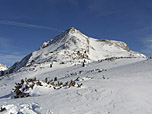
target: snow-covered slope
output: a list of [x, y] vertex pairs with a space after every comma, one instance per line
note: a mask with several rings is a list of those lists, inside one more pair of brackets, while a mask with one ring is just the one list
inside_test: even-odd
[[[152, 76], [152, 59], [147, 60], [146, 58], [121, 58], [119, 59], [107, 60], [103, 61], [93, 62], [88, 64], [84, 67], [81, 65], [72, 66], [69, 64], [56, 64], [51, 69], [48, 65], [46, 68], [45, 64], [40, 66], [39, 70], [27, 71], [15, 73], [10, 75], [6, 77], [1, 77], [0, 84], [0, 106], [3, 109], [7, 109], [2, 112], [2, 114], [16, 114], [20, 113], [25, 114], [151, 114], [152, 112]], [[18, 99], [11, 98], [12, 94], [11, 92], [15, 85], [15, 82], [19, 83], [21, 79], [31, 78], [35, 77], [40, 80], [44, 80], [47, 76], [48, 81], [55, 78], [53, 77], [57, 77], [59, 82], [66, 82], [72, 80], [76, 80], [76, 83], [81, 83], [83, 84], [81, 88], [73, 87], [67, 88], [63, 87], [59, 88], [55, 88], [49, 87], [46, 83], [42, 86], [34, 86], [33, 89], [29, 89], [27, 92], [32, 96], [24, 98], [16, 98]]]
[[12, 72], [15, 71], [16, 71], [23, 67], [35, 65], [44, 63], [48, 62], [47, 63], [51, 64], [55, 62], [61, 63], [68, 63], [72, 65], [79, 64], [81, 64], [84, 60], [88, 62], [96, 61], [107, 58], [114, 57], [136, 57], [145, 58], [146, 56], [137, 52], [131, 51], [130, 51], [128, 46], [125, 42], [111, 40], [103, 39], [102, 40], [91, 38], [83, 34], [79, 31], [72, 27], [64, 32], [62, 34], [55, 37], [49, 41], [48, 42], [44, 42], [40, 47], [38, 51], [35, 51], [27, 56], [19, 62], [13, 65], [10, 69]]
[[0, 71], [3, 71], [8, 69], [8, 67], [6, 65], [0, 64]]

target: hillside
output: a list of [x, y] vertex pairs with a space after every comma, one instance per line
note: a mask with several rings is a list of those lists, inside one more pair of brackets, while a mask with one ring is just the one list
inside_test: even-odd
[[[8, 110], [3, 113], [6, 114], [16, 113], [37, 114], [89, 114], [98, 114], [96, 113], [105, 114], [143, 114], [152, 113], [151, 104], [152, 99], [151, 94], [152, 80], [151, 76], [152, 72], [151, 70], [152, 64], [152, 60], [147, 60], [143, 58], [128, 58], [124, 59], [118, 59], [111, 61], [96, 62], [90, 63], [83, 67], [80, 65], [70, 67], [65, 64], [59, 65], [53, 68], [47, 67], [40, 69], [36, 71], [26, 71], [13, 74], [8, 77], [4, 77], [0, 82], [0, 90], [1, 88], [0, 97], [0, 106], [4, 107]], [[11, 94], [12, 88], [14, 88], [16, 82], [20, 82], [21, 79], [32, 78], [35, 77], [40, 80], [45, 80], [46, 76], [50, 80], [57, 77], [59, 81], [64, 83], [68, 81], [78, 79], [75, 83], [81, 83], [83, 84], [81, 88], [73, 87], [67, 88], [63, 87], [58, 89], [56, 88], [49, 87], [45, 84], [42, 86], [36, 86], [31, 90], [27, 91], [30, 93], [30, 97], [22, 98], [16, 98], [18, 99], [11, 98], [13, 94]]]

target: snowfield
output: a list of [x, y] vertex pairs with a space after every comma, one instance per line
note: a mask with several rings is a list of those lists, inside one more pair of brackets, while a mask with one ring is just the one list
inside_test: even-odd
[[[17, 114], [21, 113], [26, 114], [151, 114], [152, 112], [152, 75], [152, 60], [148, 60], [144, 58], [129, 58], [127, 59], [118, 59], [112, 61], [94, 62], [88, 64], [84, 67], [81, 65], [72, 66], [65, 64], [55, 66], [51, 68], [46, 63], [45, 68], [41, 69], [37, 68], [37, 71], [27, 71], [16, 73], [7, 77], [1, 77], [0, 86], [0, 106], [6, 108], [6, 111], [2, 112], [4, 114]], [[30, 97], [13, 99], [10, 97], [12, 96], [11, 92], [15, 85], [15, 82], [20, 82], [21, 79], [26, 79], [25, 78], [31, 78], [35, 77], [41, 80], [44, 80], [46, 76], [49, 79], [53, 79], [54, 77], [58, 77], [58, 80], [64, 82], [74, 80], [79, 77], [78, 82], [83, 83], [82, 87], [80, 88], [75, 87], [71, 88], [67, 88], [55, 89], [44, 87], [39, 87], [32, 90], [33, 94]], [[77, 73], [81, 71], [83, 73]]]

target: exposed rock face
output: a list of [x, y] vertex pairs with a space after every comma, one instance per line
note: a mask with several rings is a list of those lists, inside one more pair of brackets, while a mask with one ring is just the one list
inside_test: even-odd
[[129, 52], [130, 51], [128, 45], [125, 43], [120, 41], [116, 41], [112, 40], [103, 39], [100, 41], [104, 41], [110, 44], [111, 42], [111, 45], [114, 45], [123, 49]]
[[124, 42], [112, 41], [116, 43], [115, 44], [127, 51], [129, 52], [130, 51], [128, 45], [125, 43]]
[[41, 45], [43, 46], [40, 46], [39, 50], [43, 49], [44, 48], [48, 45], [49, 42], [45, 42]]
[[65, 62], [63, 63], [71, 62], [73, 63], [82, 61], [86, 60], [91, 62], [92, 61], [96, 61], [107, 58], [114, 57], [146, 57], [146, 56], [140, 53], [137, 53], [133, 51], [129, 50], [129, 48], [127, 44], [123, 42], [119, 41], [110, 40], [104, 39], [95, 39], [87, 36], [82, 33], [78, 30], [77, 30], [73, 27], [63, 32], [62, 34], [58, 35], [47, 42], [44, 42], [38, 51], [35, 51], [24, 58], [19, 62], [13, 65], [11, 68], [14, 71], [26, 66], [29, 66], [36, 63], [39, 64], [46, 62], [50, 62], [51, 63], [55, 61], [56, 62]]

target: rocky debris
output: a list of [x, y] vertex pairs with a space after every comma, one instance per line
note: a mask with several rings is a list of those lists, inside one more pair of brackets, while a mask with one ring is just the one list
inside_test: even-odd
[[97, 68], [96, 69], [86, 70], [81, 70], [77, 72], [72, 72], [68, 74], [65, 75], [65, 77], [69, 77], [78, 75], [83, 74], [87, 73], [85, 74], [92, 73], [99, 73], [107, 71], [107, 69], [103, 69]]
[[98, 62], [109, 61], [113, 61], [119, 59], [125, 59], [134, 58], [138, 58], [136, 57], [109, 57], [111, 58], [107, 58], [100, 60], [98, 60]]

